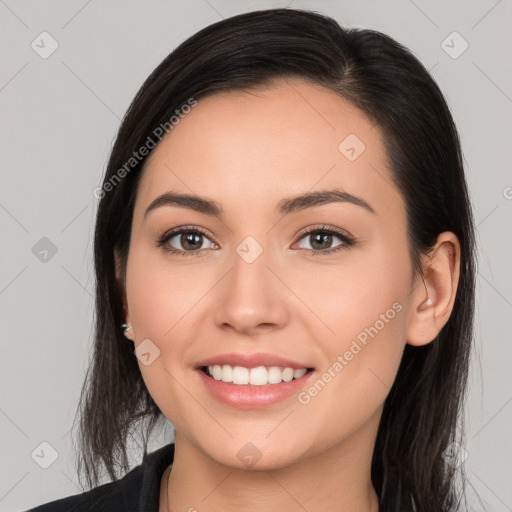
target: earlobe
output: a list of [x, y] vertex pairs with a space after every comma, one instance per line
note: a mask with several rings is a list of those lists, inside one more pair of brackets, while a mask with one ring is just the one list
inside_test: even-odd
[[412, 296], [412, 305], [406, 335], [407, 343], [414, 346], [423, 346], [433, 341], [446, 323], [451, 315], [458, 285], [460, 269], [460, 245], [456, 235], [450, 232], [444, 232], [439, 235], [436, 244], [424, 261], [423, 274], [416, 281]]

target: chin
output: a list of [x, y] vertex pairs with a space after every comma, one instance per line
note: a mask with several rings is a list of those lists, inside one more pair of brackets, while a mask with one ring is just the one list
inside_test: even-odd
[[245, 434], [237, 438], [227, 440], [219, 445], [210, 446], [209, 444], [202, 444], [203, 451], [213, 460], [217, 463], [232, 469], [254, 471], [264, 471], [280, 469], [292, 465], [300, 460], [304, 455], [304, 449], [303, 444], [297, 442], [297, 438], [293, 440], [294, 445], [286, 446], [281, 439], [276, 438], [275, 440], [269, 439], [262, 435], [256, 435], [252, 436]]

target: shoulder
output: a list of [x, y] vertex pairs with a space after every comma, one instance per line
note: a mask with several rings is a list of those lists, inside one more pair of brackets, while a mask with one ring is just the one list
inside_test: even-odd
[[145, 454], [142, 463], [131, 470], [125, 476], [118, 480], [106, 483], [84, 492], [49, 502], [28, 510], [25, 512], [133, 512], [158, 510], [160, 483], [163, 474], [167, 466], [172, 463], [174, 456], [174, 444], [171, 443], [149, 454]]

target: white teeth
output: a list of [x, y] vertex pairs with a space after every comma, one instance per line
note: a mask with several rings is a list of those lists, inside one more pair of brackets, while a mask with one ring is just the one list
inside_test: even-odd
[[306, 374], [307, 373], [307, 369], [295, 369], [293, 373], [293, 377], [295, 378], [299, 378]]
[[245, 368], [246, 367], [235, 366], [233, 369], [233, 384], [241, 384], [241, 385], [250, 383], [249, 382], [249, 369]]
[[229, 365], [223, 365], [222, 367], [222, 371], [221, 376], [219, 380], [223, 380], [225, 382], [232, 382], [233, 380], [233, 368]]
[[270, 367], [268, 371], [268, 382], [269, 384], [273, 384], [280, 383], [282, 380], [282, 372], [280, 367]]
[[241, 366], [233, 366], [225, 364], [225, 365], [218, 365], [208, 366], [208, 373], [216, 380], [222, 380], [223, 382], [241, 385], [258, 385], [277, 384], [283, 382], [290, 382], [291, 380], [299, 378], [306, 374], [307, 368], [295, 369], [288, 367], [268, 367], [261, 366], [249, 369]]
[[216, 365], [214, 365], [211, 373], [215, 380], [220, 380], [222, 379], [222, 369], [220, 366]]
[[282, 377], [283, 381], [288, 382], [292, 380], [293, 380], [294, 369], [290, 368], [284, 368], [283, 372], [282, 373]]
[[268, 372], [266, 368], [262, 366], [259, 367], [251, 368], [249, 374], [249, 384], [254, 385], [263, 385], [267, 384], [267, 378]]

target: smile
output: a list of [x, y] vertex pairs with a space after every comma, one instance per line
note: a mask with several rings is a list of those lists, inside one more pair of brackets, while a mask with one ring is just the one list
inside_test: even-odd
[[250, 368], [239, 366], [225, 365], [213, 365], [200, 368], [209, 376], [215, 380], [236, 385], [250, 385], [254, 386], [273, 385], [291, 381], [300, 378], [313, 369], [303, 368], [298, 369], [289, 367], [283, 367], [273, 366], [269, 367], [261, 366]]
[[259, 409], [283, 402], [301, 392], [311, 381], [317, 373], [311, 368], [269, 367], [257, 367], [249, 368], [240, 366], [220, 365], [211, 365], [198, 367], [195, 372], [210, 396], [222, 404], [241, 409]]

